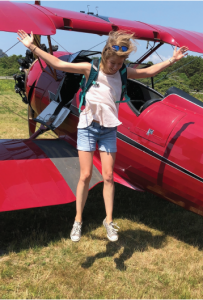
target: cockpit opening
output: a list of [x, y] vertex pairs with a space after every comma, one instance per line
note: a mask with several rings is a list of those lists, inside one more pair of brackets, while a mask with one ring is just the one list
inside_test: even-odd
[[[71, 73], [66, 73], [63, 85], [61, 89], [61, 97], [64, 104], [64, 106], [69, 107], [74, 96], [78, 91], [80, 87], [80, 83], [82, 79], [83, 74]], [[68, 56], [67, 62], [79, 63], [80, 62], [91, 62], [92, 59], [88, 56], [92, 56], [100, 54], [101, 53], [97, 51], [93, 51], [83, 50]]]
[[155, 102], [160, 101], [164, 98], [163, 95], [151, 88], [143, 84], [136, 80], [128, 79], [127, 86], [127, 93], [131, 100], [127, 103], [133, 111], [134, 111], [137, 116], [146, 108], [150, 105]]

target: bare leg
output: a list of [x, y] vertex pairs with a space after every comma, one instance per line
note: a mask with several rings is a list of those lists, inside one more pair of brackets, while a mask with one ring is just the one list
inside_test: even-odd
[[82, 215], [85, 204], [88, 194], [89, 187], [89, 183], [91, 179], [92, 174], [93, 162], [93, 156], [94, 152], [78, 151], [80, 166], [80, 177], [77, 188], [76, 195], [76, 214], [75, 221], [80, 222], [82, 222]]
[[103, 193], [104, 200], [105, 204], [106, 214], [106, 222], [109, 224], [113, 219], [113, 209], [114, 195], [115, 187], [114, 189], [113, 171], [116, 155], [116, 153], [109, 153], [100, 151], [100, 154], [102, 166], [102, 174], [104, 182]]

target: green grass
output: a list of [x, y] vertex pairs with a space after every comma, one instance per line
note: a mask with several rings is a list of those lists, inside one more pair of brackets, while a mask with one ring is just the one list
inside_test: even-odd
[[101, 224], [105, 214], [102, 196], [102, 183], [90, 191], [84, 214], [83, 236], [79, 243], [72, 243], [69, 236], [75, 214], [75, 203], [53, 207], [48, 207], [1, 213], [0, 225], [2, 229], [0, 247], [2, 253], [0, 260], [0, 298], [123, 298], [202, 298], [202, 280], [203, 260], [202, 256], [203, 240], [202, 228], [203, 224], [203, 218], [174, 205], [149, 193], [139, 193], [116, 184], [116, 191], [114, 217], [120, 228], [120, 237], [118, 242], [112, 243], [107, 240], [105, 230]]
[[201, 101], [203, 101], [203, 94], [197, 93], [192, 93], [191, 95], [196, 98], [200, 100]]
[[[0, 137], [2, 139], [10, 139], [23, 138], [21, 139], [29, 138], [28, 130], [27, 115], [27, 105], [25, 105], [22, 101], [20, 96], [12, 91], [6, 92], [7, 91], [0, 93], [0, 124], [1, 128]], [[44, 133], [43, 138], [53, 138], [53, 134], [48, 133]], [[37, 128], [39, 128], [39, 124], [37, 124]], [[39, 138], [42, 138], [42, 136], [39, 136]]]
[[15, 92], [14, 88], [15, 86], [15, 81], [13, 80], [2, 79], [4, 80], [0, 80], [0, 95], [9, 94], [7, 93], [12, 94], [16, 93]]
[[[83, 234], [80, 242], [72, 243], [69, 237], [75, 215], [75, 202], [71, 204], [7, 212], [0, 212], [0, 298], [7, 299], [33, 298], [37, 299], [54, 298], [104, 299], [125, 298], [161, 298], [165, 299], [172, 298], [203, 298], [203, 259], [202, 255], [203, 245], [203, 218], [154, 195], [149, 193], [140, 193], [116, 184], [116, 189], [114, 211], [114, 220], [120, 228], [118, 241], [114, 243], [108, 241], [102, 222], [105, 216], [105, 212], [102, 194], [102, 183], [90, 191], [83, 215]], [[1, 138], [23, 138], [28, 137], [26, 121], [13, 114], [1, 106], [1, 103], [22, 116], [26, 116], [26, 107], [21, 101], [20, 97], [14, 94], [0, 95], [0, 106]]]

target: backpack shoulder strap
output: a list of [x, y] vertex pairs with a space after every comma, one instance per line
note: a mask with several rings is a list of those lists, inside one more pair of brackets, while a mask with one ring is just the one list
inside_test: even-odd
[[79, 112], [80, 114], [81, 110], [82, 105], [85, 105], [85, 96], [87, 92], [92, 85], [96, 84], [96, 82], [95, 80], [97, 79], [99, 71], [99, 69], [101, 58], [99, 59], [93, 59], [91, 63], [91, 68], [89, 77], [87, 83], [86, 82], [85, 76], [83, 74], [82, 80], [80, 84], [82, 91], [80, 95], [80, 103], [79, 108]]
[[[124, 103], [130, 101], [130, 99], [127, 94], [127, 69], [125, 64], [123, 62], [123, 64], [120, 70], [119, 70], [121, 78], [122, 84], [122, 89], [120, 101], [116, 101], [116, 103]], [[122, 99], [125, 98], [125, 100]]]
[[86, 85], [86, 93], [88, 89], [94, 84], [95, 84], [95, 80], [97, 79], [99, 71], [100, 64], [101, 58], [99, 59], [93, 59], [92, 62], [90, 74]]
[[126, 86], [127, 82], [127, 69], [125, 64], [123, 62], [123, 64], [120, 70], [119, 71], [121, 76], [122, 84], [125, 84]]

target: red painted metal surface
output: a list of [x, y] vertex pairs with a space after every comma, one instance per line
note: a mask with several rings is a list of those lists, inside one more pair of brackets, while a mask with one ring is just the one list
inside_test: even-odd
[[126, 30], [130, 30], [135, 33], [137, 39], [147, 40], [166, 43], [177, 46], [187, 46], [190, 51], [203, 53], [203, 33], [192, 32], [181, 29], [176, 29], [168, 27], [164, 27], [159, 25], [152, 25], [140, 22], [120, 19], [109, 17], [109, 22], [99, 18], [95, 15], [89, 15], [81, 13], [63, 10], [55, 8], [44, 7], [37, 5], [33, 5], [22, 3], [16, 3], [8, 1], [0, 1], [0, 30], [4, 31], [17, 32], [17, 30], [22, 29], [29, 33], [33, 31], [34, 34], [47, 35], [52, 35], [56, 33], [56, 29], [68, 30], [107, 35], [112, 30], [116, 30], [121, 29]]
[[[166, 105], [157, 102], [153, 106], [149, 106], [139, 117], [134, 120], [131, 127], [131, 131], [137, 135], [145, 137], [145, 139], [149, 140], [159, 145], [164, 146], [165, 145], [170, 133], [179, 121], [183, 118], [185, 114], [177, 109], [172, 108]], [[148, 129], [153, 129], [153, 134], [148, 134]]]
[[[173, 202], [197, 213], [203, 215], [203, 163], [203, 156], [202, 152], [203, 142], [202, 119], [202, 112], [203, 108], [199, 107], [180, 97], [172, 95], [164, 99], [163, 102], [168, 103], [169, 112], [174, 105], [170, 105], [171, 100], [176, 103], [176, 108], [181, 114], [184, 110], [184, 117], [179, 119], [177, 123], [172, 125], [172, 120], [167, 124], [163, 122], [159, 122], [159, 130], [164, 135], [171, 126], [174, 128], [168, 134], [167, 142], [165, 146], [158, 144], [151, 139], [147, 139], [145, 133], [139, 135], [135, 132], [128, 133], [127, 125], [120, 130], [125, 134], [129, 136], [132, 140], [136, 141], [141, 145], [151, 150], [151, 154], [147, 153], [118, 140], [121, 148], [119, 154], [124, 161], [123, 155], [121, 155], [122, 151], [126, 151], [125, 156], [129, 166], [128, 170], [126, 174], [143, 188], [153, 192]], [[126, 119], [128, 123], [139, 124], [139, 117], [135, 117], [134, 112], [121, 106], [120, 114], [125, 124]], [[152, 107], [156, 107], [157, 118], [162, 112], [162, 102], [157, 102]], [[149, 127], [156, 128], [156, 116]], [[167, 160], [164, 162], [153, 155], [155, 153]], [[190, 110], [184, 108], [183, 100], [186, 107], [190, 106]], [[193, 178], [194, 174], [200, 178]], [[170, 164], [171, 162], [175, 164], [172, 167]], [[163, 114], [167, 119], [167, 113]], [[187, 171], [191, 172], [189, 175]], [[178, 169], [180, 166], [182, 169]]]
[[191, 113], [189, 114], [195, 115], [197, 114], [203, 116], [203, 109], [201, 108], [197, 105], [189, 101], [188, 101], [182, 97], [177, 95], [172, 94], [163, 99], [163, 103], [172, 107], [177, 108], [182, 111], [186, 113]]
[[18, 3], [7, 1], [0, 1], [0, 30], [10, 32], [16, 32], [20, 29], [22, 29], [29, 33], [32, 31], [37, 34], [44, 35], [52, 35], [56, 33], [56, 28], [52, 20], [45, 14], [39, 10], [37, 5], [32, 5], [24, 3]]
[[202, 53], [203, 45], [203, 34], [197, 32], [189, 31], [182, 29], [177, 29], [168, 27], [164, 27], [159, 25], [154, 25], [154, 26], [157, 30], [159, 32], [160, 38], [162, 41], [170, 44], [175, 45], [176, 42], [179, 47], [186, 45], [189, 49], [191, 51], [198, 52]]
[[113, 29], [112, 24], [96, 17], [91, 15], [89, 15], [82, 13], [64, 10], [59, 9], [55, 8], [43, 7], [41, 6], [38, 8], [51, 18], [55, 25], [57, 29], [68, 30], [83, 32], [101, 34], [107, 34]]
[[67, 184], [62, 176], [51, 161], [31, 140], [9, 140], [0, 142], [0, 168], [1, 169], [0, 176], [0, 211], [6, 211], [51, 205], [68, 203], [75, 200], [75, 196]]

